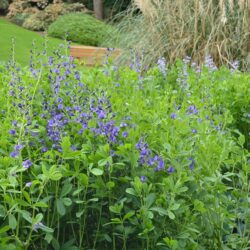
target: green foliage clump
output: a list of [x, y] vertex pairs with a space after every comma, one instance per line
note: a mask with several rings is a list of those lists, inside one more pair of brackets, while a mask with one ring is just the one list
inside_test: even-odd
[[11, 21], [16, 24], [20, 26], [22, 26], [25, 21], [30, 15], [31, 14], [25, 13], [20, 13], [16, 15], [11, 18]]
[[250, 118], [249, 101], [249, 75], [223, 68], [218, 70], [211, 63], [202, 69], [188, 66], [187, 60], [167, 68], [164, 60], [158, 60], [158, 66], [148, 69], [142, 68], [138, 58], [128, 67], [115, 67], [107, 63], [104, 68], [79, 68], [71, 58], [62, 53], [67, 47], [60, 46], [52, 57], [47, 58], [46, 53], [38, 54], [33, 52], [29, 68], [19, 68], [13, 60], [5, 67], [0, 66], [0, 107], [0, 249], [53, 249], [170, 249], [174, 250], [185, 249], [250, 249], [249, 173], [249, 137], [241, 133], [238, 124], [245, 118], [244, 126], [249, 127]]
[[0, 11], [5, 12], [3, 13], [7, 12], [9, 5], [9, 1], [7, 0], [1, 0], [0, 3]]
[[67, 37], [68, 40], [86, 45], [97, 46], [101, 44], [106, 38], [109, 33], [113, 31], [112, 27], [98, 20], [92, 16], [87, 14], [74, 13], [74, 14], [71, 13], [58, 18], [55, 22], [50, 25], [48, 29], [48, 34], [53, 37], [62, 38]]

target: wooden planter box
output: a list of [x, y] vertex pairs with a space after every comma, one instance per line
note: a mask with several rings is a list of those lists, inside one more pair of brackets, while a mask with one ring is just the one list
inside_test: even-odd
[[107, 56], [107, 54], [111, 54], [111, 58], [116, 58], [121, 54], [121, 50], [117, 49], [111, 52], [109, 52], [107, 48], [96, 47], [88, 46], [71, 46], [70, 50], [70, 54], [71, 56], [80, 60], [87, 66], [101, 65], [105, 63]]

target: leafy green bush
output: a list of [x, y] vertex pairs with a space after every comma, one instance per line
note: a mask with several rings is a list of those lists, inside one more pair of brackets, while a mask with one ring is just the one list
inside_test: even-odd
[[12, 17], [11, 20], [12, 22], [20, 26], [22, 26], [25, 21], [30, 15], [31, 14], [25, 13], [20, 13], [22, 14], [18, 14]]
[[74, 14], [68, 14], [58, 18], [55, 22], [50, 25], [48, 29], [48, 35], [59, 38], [65, 38], [67, 35], [67, 39], [68, 39], [74, 42], [80, 43], [86, 45], [98, 46], [104, 41], [108, 34], [109, 34], [113, 31], [112, 27], [98, 20], [92, 16], [87, 14], [82, 14], [76, 13]]
[[[217, 70], [211, 65], [199, 71], [195, 68], [190, 68], [186, 62], [179, 62], [167, 70], [164, 60], [160, 60], [157, 67], [142, 70], [138, 59], [131, 67], [118, 68], [107, 64], [105, 68], [79, 69], [72, 60], [60, 52], [66, 48], [60, 47], [52, 57], [47, 58], [47, 64], [41, 64], [46, 58], [46, 54], [33, 55], [29, 69], [25, 68], [18, 68], [14, 62], [0, 68], [0, 101], [1, 105], [0, 122], [0, 248], [5, 249], [7, 244], [15, 245], [19, 249], [158, 249], [188, 249], [250, 249], [249, 173], [249, 151], [244, 147], [245, 139], [244, 135], [237, 131], [237, 119], [249, 119], [249, 99], [240, 97], [248, 94], [249, 76], [226, 69]], [[239, 88], [232, 88], [236, 82]]]
[[9, 1], [7, 0], [1, 0], [0, 5], [0, 11], [1, 11], [5, 13], [7, 12], [9, 5]]

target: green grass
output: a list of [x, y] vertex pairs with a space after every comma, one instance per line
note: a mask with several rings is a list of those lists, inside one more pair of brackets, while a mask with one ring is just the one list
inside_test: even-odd
[[[12, 47], [12, 41], [14, 38], [14, 45], [15, 57], [16, 61], [22, 65], [28, 65], [29, 62], [30, 52], [29, 52], [32, 46], [32, 42], [35, 41], [36, 46], [38, 50], [42, 50], [44, 48], [44, 44], [45, 40], [44, 37], [35, 32], [30, 31], [13, 24], [8, 21], [4, 19], [0, 19], [0, 30], [1, 34], [0, 37], [0, 62], [4, 62], [8, 61], [11, 55]], [[48, 38], [48, 54], [51, 54], [53, 50], [57, 48], [63, 41], [59, 39], [52, 38]]]

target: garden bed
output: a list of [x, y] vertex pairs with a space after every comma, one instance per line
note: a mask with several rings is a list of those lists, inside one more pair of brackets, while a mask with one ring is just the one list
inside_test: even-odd
[[[168, 67], [162, 58], [158, 64], [142, 71], [140, 62], [131, 60], [129, 66], [117, 67], [111, 64], [96, 68], [78, 67], [75, 61], [65, 55], [66, 45], [61, 45], [52, 57], [42, 53], [30, 59], [30, 67], [20, 67], [12, 61], [5, 65], [0, 65], [0, 101], [1, 105], [0, 122], [0, 250], [79, 249], [144, 249], [171, 250], [188, 249], [249, 249], [250, 216], [249, 205], [249, 125], [250, 121], [249, 102], [249, 75], [225, 68], [216, 69], [211, 59], [209, 66], [198, 69], [186, 59]], [[94, 46], [81, 53], [78, 58], [98, 54]], [[110, 51], [102, 48], [103, 56]]]

